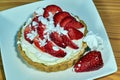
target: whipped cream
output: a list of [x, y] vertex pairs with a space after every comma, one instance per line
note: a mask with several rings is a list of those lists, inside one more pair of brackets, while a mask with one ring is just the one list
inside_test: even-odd
[[37, 31], [30, 31], [32, 32], [27, 34], [27, 38], [30, 38], [28, 39], [33, 40], [37, 35]]
[[87, 33], [86, 37], [84, 37], [83, 41], [87, 43], [87, 44], [91, 50], [102, 50], [103, 48], [103, 42], [102, 38], [96, 35], [91, 31]]

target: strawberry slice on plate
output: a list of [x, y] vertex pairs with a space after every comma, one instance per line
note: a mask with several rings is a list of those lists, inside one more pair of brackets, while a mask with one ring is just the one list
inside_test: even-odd
[[83, 33], [80, 31], [74, 28], [68, 28], [67, 31], [68, 29], [68, 34], [71, 40], [77, 40], [82, 38], [83, 37]]
[[49, 13], [50, 11], [53, 15], [58, 12], [61, 12], [62, 10], [59, 6], [55, 5], [48, 5], [45, 9], [44, 7], [44, 11], [43, 15], [45, 18], [49, 17]]
[[71, 16], [68, 12], [64, 11], [60, 12], [59, 12], [55, 14], [53, 18], [54, 20], [54, 24], [55, 26], [59, 23], [66, 17]]
[[73, 41], [69, 39], [71, 38], [69, 38], [65, 35], [62, 34], [61, 36], [63, 40], [64, 43], [68, 46], [74, 49], [78, 49], [79, 48], [76, 44], [72, 42]]
[[75, 73], [76, 72], [85, 72], [97, 70], [101, 68], [101, 66], [102, 68], [104, 64], [102, 59], [101, 52], [97, 51], [91, 51], [89, 52], [78, 61], [74, 66]]
[[54, 42], [48, 41], [46, 45], [45, 46], [46, 52], [51, 55], [59, 58], [64, 58], [62, 57], [66, 56], [66, 52], [65, 52], [61, 49], [59, 48], [56, 50], [52, 47], [56, 46], [52, 43]]
[[61, 36], [56, 32], [52, 32], [50, 35], [51, 40], [57, 45], [60, 47], [65, 48], [66, 46], [66, 44], [64, 44]]

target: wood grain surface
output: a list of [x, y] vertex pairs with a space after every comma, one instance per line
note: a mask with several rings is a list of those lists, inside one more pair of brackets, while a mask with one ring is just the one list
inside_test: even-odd
[[[105, 26], [107, 32], [109, 36], [110, 41], [113, 49], [114, 53], [118, 68], [118, 71], [110, 75], [97, 79], [95, 80], [120, 80], [120, 0], [94, 0], [94, 2], [98, 10], [98, 12], [99, 12]], [[29, 3], [31, 3], [39, 0], [0, 0], [0, 11], [4, 10], [18, 6]], [[0, 56], [0, 80], [5, 80], [5, 76], [4, 74], [2, 61]]]

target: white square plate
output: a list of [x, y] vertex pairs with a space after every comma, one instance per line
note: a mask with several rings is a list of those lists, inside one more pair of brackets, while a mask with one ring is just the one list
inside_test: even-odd
[[[104, 76], [112, 73], [116, 72], [117, 69], [116, 64], [111, 46], [107, 35], [103, 24], [99, 15], [92, 0], [51, 0], [47, 0], [45, 1], [41, 1], [25, 5], [7, 10], [0, 12], [0, 41], [1, 53], [4, 66], [4, 69], [6, 77], [7, 80], [84, 80], [89, 79], [89, 80]], [[35, 70], [34, 69], [27, 66], [26, 66], [20, 58], [17, 51], [16, 46], [16, 40], [17, 32], [18, 32], [20, 28], [24, 23], [36, 9], [40, 7], [44, 7], [48, 5], [49, 4], [55, 4], [59, 6], [63, 9], [72, 13], [79, 16], [82, 20], [84, 20], [88, 27], [88, 30], [92, 31], [98, 35], [103, 38], [104, 42], [104, 48], [105, 48], [102, 54], [102, 55], [104, 62], [104, 67], [96, 71], [79, 73], [76, 73], [72, 71], [72, 68], [69, 69], [64, 71], [48, 73]]]

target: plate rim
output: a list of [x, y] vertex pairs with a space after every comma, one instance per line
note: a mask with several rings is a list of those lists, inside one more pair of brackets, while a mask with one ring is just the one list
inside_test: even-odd
[[[5, 10], [1, 11], [0, 14], [1, 16], [4, 12], [8, 12], [12, 9], [15, 9], [21, 7], [21, 6], [18, 6], [16, 7]], [[115, 64], [113, 71], [110, 71], [112, 72], [108, 74], [111, 74], [117, 71], [117, 67], [116, 60], [115, 62], [116, 66]], [[38, 1], [36, 2], [23, 5], [22, 6], [28, 6], [34, 4], [39, 3], [37, 2], [41, 2], [42, 1]], [[101, 20], [99, 21], [101, 21], [103, 26], [104, 26], [104, 25], [100, 16], [96, 7], [95, 8]], [[1, 48], [2, 44], [0, 41], [1, 53], [1, 55], [3, 59], [2, 51], [2, 46]], [[110, 40], [109, 43], [112, 50], [112, 47], [110, 43]], [[91, 0], [94, 5], [95, 6], [94, 2], [92, 1], [94, 0]], [[108, 38], [107, 31], [106, 33], [106, 34]], [[114, 59], [115, 60], [115, 57], [113, 53]], [[5, 72], [5, 74], [6, 76], [7, 72]], [[112, 51], [114, 54], [113, 50]], [[4, 65], [4, 63], [2, 64]], [[5, 69], [3, 70], [5, 71]], [[52, 1], [53, 0], [51, 0], [51, 1]], [[105, 29], [105, 31], [106, 31], [106, 30]], [[3, 60], [3, 61], [4, 61], [5, 60]], [[3, 66], [3, 67], [4, 67], [5, 66]], [[106, 76], [106, 75], [105, 74], [105, 76]]]

